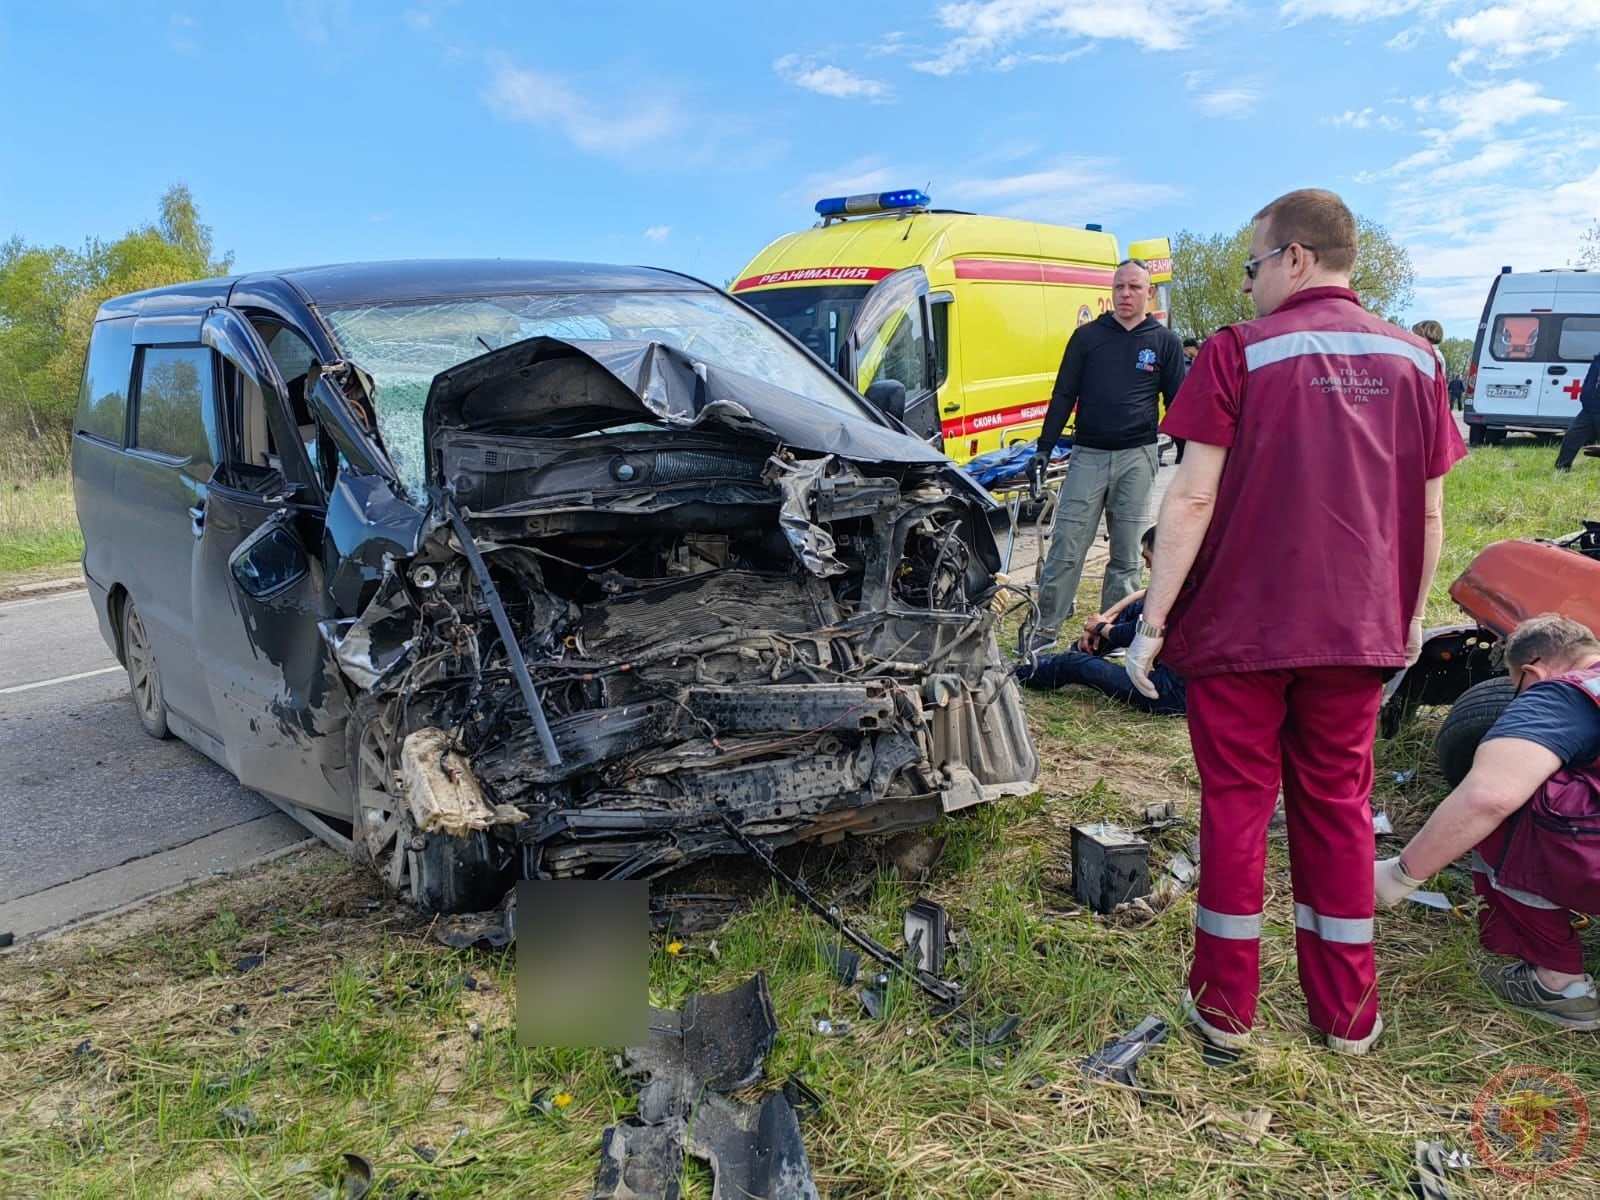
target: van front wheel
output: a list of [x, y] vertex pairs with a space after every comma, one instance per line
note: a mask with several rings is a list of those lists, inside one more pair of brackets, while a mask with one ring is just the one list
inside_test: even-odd
[[159, 671], [142, 617], [130, 596], [122, 605], [122, 639], [123, 655], [131, 694], [140, 723], [145, 732], [153, 738], [164, 739], [170, 736]]
[[511, 883], [506, 852], [492, 844], [486, 831], [473, 831], [461, 837], [417, 831], [399, 783], [399, 750], [404, 734], [399, 722], [400, 707], [363, 696], [357, 702], [348, 728], [349, 776], [352, 788], [352, 840], [359, 856], [375, 871], [395, 895], [429, 914], [485, 910], [497, 903]]

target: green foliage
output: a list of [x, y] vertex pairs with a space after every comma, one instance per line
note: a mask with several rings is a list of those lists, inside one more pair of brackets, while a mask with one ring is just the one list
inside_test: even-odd
[[1473, 346], [1473, 339], [1461, 338], [1447, 338], [1438, 346], [1446, 362], [1448, 376], [1465, 378], [1470, 365]]
[[[1242, 266], [1249, 256], [1252, 227], [1248, 222], [1233, 232], [1203, 235], [1181, 230], [1173, 240], [1174, 277], [1172, 307], [1172, 327], [1183, 336], [1207, 337], [1223, 326], [1256, 316], [1251, 299], [1242, 292]], [[1368, 308], [1391, 319], [1410, 302], [1416, 274], [1405, 248], [1396, 243], [1383, 226], [1365, 217], [1357, 218], [1361, 246], [1351, 284]]]
[[162, 194], [156, 219], [109, 242], [91, 236], [81, 248], [32, 246], [17, 236], [0, 245], [0, 439], [11, 446], [14, 458], [24, 465], [26, 479], [59, 471], [70, 433], [90, 327], [99, 304], [128, 292], [227, 273], [232, 263], [232, 254], [215, 255], [211, 228], [203, 223], [189, 188], [178, 183]]
[[1579, 252], [1575, 265], [1592, 268], [1600, 268], [1600, 220], [1597, 220], [1592, 226], [1580, 235]]

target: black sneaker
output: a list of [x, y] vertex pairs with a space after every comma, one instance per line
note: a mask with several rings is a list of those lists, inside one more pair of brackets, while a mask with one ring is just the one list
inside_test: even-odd
[[1561, 992], [1552, 991], [1539, 982], [1534, 964], [1519, 961], [1508, 965], [1490, 964], [1480, 971], [1480, 979], [1497, 997], [1518, 1008], [1565, 1028], [1582, 1031], [1600, 1029], [1600, 1001], [1593, 978], [1587, 975]]

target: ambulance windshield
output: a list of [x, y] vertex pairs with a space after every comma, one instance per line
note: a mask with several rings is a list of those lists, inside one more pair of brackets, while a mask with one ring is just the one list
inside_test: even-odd
[[796, 286], [765, 289], [739, 297], [784, 328], [830, 366], [838, 367], [840, 349], [859, 305], [871, 289], [872, 285]]

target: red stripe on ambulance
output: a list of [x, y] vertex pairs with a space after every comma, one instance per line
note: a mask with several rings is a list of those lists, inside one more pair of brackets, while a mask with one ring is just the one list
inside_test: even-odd
[[954, 261], [955, 276], [959, 279], [1048, 283], [1110, 288], [1115, 270], [1100, 268], [1080, 267], [1030, 260], [988, 259], [958, 259]]
[[942, 430], [944, 437], [949, 438], [981, 433], [1000, 428], [1043, 420], [1050, 405], [1046, 402], [1028, 404], [965, 417], [943, 423]]
[[842, 282], [861, 282], [876, 283], [894, 272], [892, 268], [860, 266], [830, 266], [826, 267], [798, 268], [747, 277], [736, 282], [730, 290], [735, 292], [752, 288], [797, 283]]

